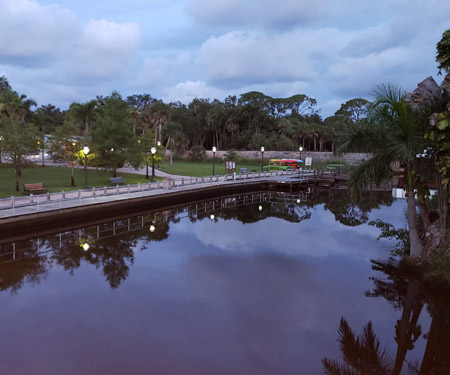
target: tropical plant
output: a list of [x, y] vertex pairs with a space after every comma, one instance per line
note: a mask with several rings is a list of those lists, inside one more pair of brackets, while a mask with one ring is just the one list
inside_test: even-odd
[[321, 359], [327, 375], [365, 375], [369, 374], [376, 375], [387, 375], [392, 367], [392, 363], [385, 351], [381, 349], [380, 343], [373, 330], [371, 321], [364, 327], [362, 336], [356, 336], [346, 320], [341, 318], [339, 330], [339, 337], [338, 341], [340, 345], [340, 349], [343, 357], [344, 363], [340, 363], [337, 361], [326, 358]]
[[77, 103], [72, 103], [70, 107], [70, 113], [72, 117], [76, 120], [80, 121], [84, 126], [84, 135], [86, 136], [88, 135], [93, 121], [95, 120], [98, 107], [98, 103], [97, 100], [92, 100], [83, 104]]
[[354, 192], [363, 190], [369, 182], [375, 182], [378, 186], [381, 181], [391, 175], [391, 163], [398, 161], [405, 166], [406, 180], [406, 191], [408, 210], [407, 216], [408, 220], [410, 243], [410, 255], [414, 257], [422, 255], [423, 246], [419, 237], [416, 220], [416, 209], [414, 193], [413, 164], [417, 155], [423, 151], [424, 143], [424, 124], [416, 120], [415, 114], [407, 102], [401, 89], [394, 85], [378, 85], [374, 90], [375, 100], [370, 107], [369, 122], [357, 129], [350, 135], [350, 139], [339, 148], [339, 152], [347, 151], [364, 152], [372, 153], [372, 157], [355, 168], [351, 175], [350, 186]]
[[450, 71], [450, 30], [446, 30], [443, 34], [442, 38], [437, 44], [437, 51], [436, 60], [439, 64], [438, 68], [439, 70], [439, 75], [441, 70], [445, 70], [443, 71], [448, 72]]

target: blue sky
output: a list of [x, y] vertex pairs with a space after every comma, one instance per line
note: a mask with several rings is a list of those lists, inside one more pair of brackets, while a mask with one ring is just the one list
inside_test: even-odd
[[431, 75], [440, 83], [435, 62], [435, 47], [445, 30], [449, 28], [450, 2], [439, 0], [381, 0], [377, 1], [319, 0], [262, 0], [256, 1], [236, 0], [0, 0], [0, 76], [5, 75], [15, 90], [36, 100], [38, 105], [53, 104], [65, 109], [74, 101], [83, 102], [116, 90], [124, 96], [147, 93], [166, 102], [179, 100], [186, 103], [197, 97], [223, 100], [227, 95], [239, 95], [254, 89], [277, 98], [301, 93], [316, 98], [323, 117], [333, 114], [344, 101], [357, 97], [370, 98], [371, 89], [377, 84], [388, 82], [394, 83], [411, 92], [420, 81]]

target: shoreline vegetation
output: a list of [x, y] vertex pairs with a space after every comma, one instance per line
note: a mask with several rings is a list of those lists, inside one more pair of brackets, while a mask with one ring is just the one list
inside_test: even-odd
[[[368, 153], [368, 158], [352, 169], [348, 188], [352, 195], [357, 195], [370, 184], [379, 184], [393, 175], [393, 166], [397, 163], [402, 171], [399, 176], [406, 191], [408, 227], [403, 258], [404, 263], [416, 264], [416, 268], [426, 278], [450, 282], [449, 202], [450, 198], [450, 30], [446, 30], [436, 46], [438, 69], [446, 74], [440, 86], [431, 76], [423, 80], [413, 92], [407, 93], [394, 84], [380, 84], [374, 88], [372, 101], [357, 97], [344, 103], [333, 116], [322, 119], [316, 106], [316, 99], [300, 93], [287, 98], [276, 98], [254, 91], [235, 96], [228, 96], [224, 101], [196, 98], [187, 105], [182, 103], [165, 103], [147, 94], [133, 95], [123, 99], [118, 92], [83, 103], [72, 103], [69, 110], [63, 111], [49, 104], [33, 110], [37, 103], [12, 89], [6, 77], [0, 76], [0, 154], [10, 161], [12, 168], [8, 169], [1, 164], [0, 173], [7, 171], [2, 180], [20, 195], [23, 182], [44, 182], [51, 191], [61, 185], [60, 178], [54, 175], [43, 181], [44, 175], [53, 171], [44, 167], [28, 181], [27, 160], [27, 155], [49, 153], [54, 161], [105, 168], [110, 174], [100, 175], [97, 183], [92, 175], [91, 183], [106, 184], [109, 176], [116, 177], [120, 166], [128, 165], [136, 169], [162, 162], [166, 153], [170, 150], [170, 164], [163, 164], [162, 170], [174, 173], [208, 174], [212, 164], [199, 164], [189, 172], [185, 165], [179, 170], [173, 160], [178, 155], [188, 154], [191, 161], [200, 163], [209, 149], [213, 152], [227, 150], [224, 161], [237, 161], [236, 150], [250, 150], [261, 153], [261, 163], [245, 161], [243, 168], [258, 170], [264, 161], [264, 150], [288, 150], [292, 152], [329, 151], [339, 154], [351, 152]], [[125, 179], [130, 183], [142, 181], [144, 176], [128, 175]], [[217, 159], [217, 173], [221, 172], [225, 165]], [[437, 189], [437, 194], [431, 198], [430, 187]], [[80, 182], [82, 170], [77, 168], [75, 172]]]

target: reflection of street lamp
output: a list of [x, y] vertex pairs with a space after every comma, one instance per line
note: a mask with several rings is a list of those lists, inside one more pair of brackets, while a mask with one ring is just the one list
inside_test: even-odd
[[264, 151], [265, 149], [263, 145], [261, 148], [262, 162], [261, 170], [263, 173], [264, 168], [263, 170], [264, 162]]
[[85, 164], [84, 168], [85, 172], [85, 181], [84, 188], [87, 189], [88, 189], [87, 172], [87, 163], [88, 159], [87, 156], [90, 151], [89, 147], [84, 145], [83, 150], [85, 157]]
[[91, 246], [87, 243], [84, 243], [82, 246], [82, 247], [84, 251], [88, 251], [90, 247]]
[[155, 175], [154, 164], [154, 157], [156, 152], [156, 148], [154, 147], [151, 148], [152, 162], [152, 176], [151, 180], [153, 183]]
[[215, 154], [217, 150], [218, 149], [214, 146], [212, 147], [213, 157], [213, 165], [212, 176], [215, 176]]

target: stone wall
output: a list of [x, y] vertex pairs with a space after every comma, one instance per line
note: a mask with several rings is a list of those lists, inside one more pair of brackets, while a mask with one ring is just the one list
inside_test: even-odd
[[[307, 157], [311, 157], [313, 161], [344, 161], [351, 165], [357, 165], [363, 161], [368, 159], [372, 155], [364, 153], [348, 153], [336, 156], [331, 152], [319, 152], [303, 151], [301, 155], [303, 161]], [[279, 158], [289, 158], [298, 159], [301, 154], [297, 151], [264, 151], [264, 159]], [[261, 151], [236, 151], [239, 157], [247, 159], [261, 159]], [[220, 160], [227, 151], [216, 151], [216, 158]], [[212, 151], [206, 151], [206, 157], [210, 158], [214, 157]]]

